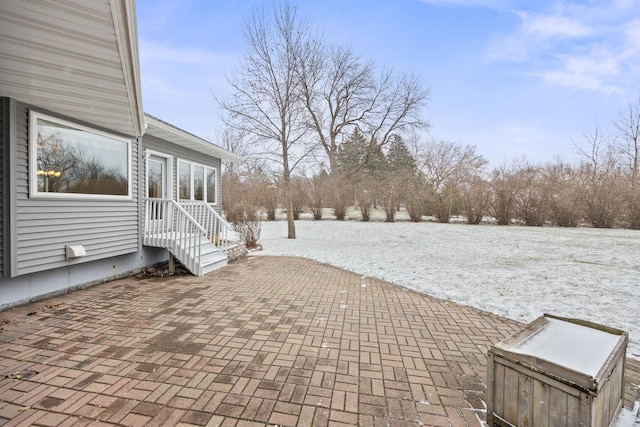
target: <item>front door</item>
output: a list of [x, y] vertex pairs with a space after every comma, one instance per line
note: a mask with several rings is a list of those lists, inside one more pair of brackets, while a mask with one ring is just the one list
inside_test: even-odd
[[147, 196], [150, 198], [156, 198], [163, 199], [167, 198], [167, 158], [156, 155], [150, 155], [147, 161]]
[[[147, 197], [151, 199], [167, 199], [169, 192], [168, 179], [170, 162], [169, 164], [169, 158], [154, 154], [151, 154], [147, 159], [146, 171], [147, 191]], [[149, 212], [151, 224], [155, 229], [160, 226], [164, 226], [167, 220], [165, 213], [166, 208], [162, 202], [154, 201], [150, 201], [150, 207]]]

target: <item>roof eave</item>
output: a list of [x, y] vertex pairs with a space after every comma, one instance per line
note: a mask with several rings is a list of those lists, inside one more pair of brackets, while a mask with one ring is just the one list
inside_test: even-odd
[[187, 147], [204, 154], [221, 159], [222, 161], [230, 163], [240, 163], [244, 161], [243, 157], [229, 151], [212, 143], [154, 117], [147, 114], [145, 117], [146, 123], [149, 127], [154, 128], [154, 133], [160, 132], [165, 140], [171, 140], [173, 137], [188, 143]]
[[116, 36], [121, 56], [121, 61], [129, 99], [133, 122], [137, 136], [143, 135], [145, 130], [145, 117], [142, 103], [141, 82], [139, 60], [135, 6], [134, 0], [127, 0], [123, 1], [112, 1], [111, 5], [116, 32]]

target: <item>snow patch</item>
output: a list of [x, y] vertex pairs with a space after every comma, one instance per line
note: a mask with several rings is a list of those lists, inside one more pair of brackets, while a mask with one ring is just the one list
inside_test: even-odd
[[394, 223], [341, 221], [296, 221], [297, 239], [287, 239], [286, 221], [262, 222], [261, 242], [265, 250], [251, 255], [280, 255], [304, 257], [356, 272], [361, 275], [361, 286], [365, 287], [367, 277], [375, 277], [438, 297], [474, 307], [523, 322], [530, 322], [544, 313], [587, 320], [630, 332], [630, 338], [627, 355], [640, 360], [640, 317], [638, 313], [638, 296], [640, 292], [640, 233], [632, 230], [479, 225], [398, 222]]

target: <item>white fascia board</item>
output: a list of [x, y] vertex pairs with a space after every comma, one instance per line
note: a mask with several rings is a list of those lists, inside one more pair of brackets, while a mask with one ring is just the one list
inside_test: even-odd
[[147, 126], [147, 133], [176, 144], [213, 157], [220, 158], [223, 162], [238, 163], [245, 161], [243, 157], [222, 148], [212, 143], [154, 117], [147, 114], [145, 118]]
[[144, 134], [145, 126], [145, 117], [142, 102], [140, 70], [137, 28], [134, 0], [110, 0], [118, 48], [120, 52], [123, 75], [124, 77], [133, 121], [137, 137]]

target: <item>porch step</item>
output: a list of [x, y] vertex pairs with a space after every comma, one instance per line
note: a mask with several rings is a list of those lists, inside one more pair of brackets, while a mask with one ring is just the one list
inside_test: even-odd
[[226, 265], [228, 261], [227, 252], [213, 244], [208, 236], [213, 236], [226, 246], [228, 242], [227, 233], [231, 226], [207, 203], [195, 201], [178, 203], [174, 200], [166, 199], [146, 198], [145, 203], [146, 220], [143, 245], [167, 248], [193, 275], [202, 276]]
[[[195, 269], [190, 269], [193, 274], [198, 276], [202, 276], [225, 266], [228, 262], [226, 254], [209, 240], [203, 238], [200, 242], [200, 262], [196, 264]], [[177, 254], [176, 256], [183, 264], [188, 265], [186, 260], [181, 259]], [[191, 245], [189, 249], [194, 249], [195, 245]], [[188, 251], [192, 253], [196, 251]]]
[[218, 252], [202, 257], [201, 266], [202, 274], [203, 276], [227, 265], [228, 261], [226, 254], [221, 251], [216, 251]]

